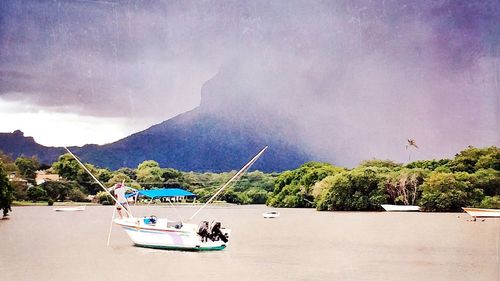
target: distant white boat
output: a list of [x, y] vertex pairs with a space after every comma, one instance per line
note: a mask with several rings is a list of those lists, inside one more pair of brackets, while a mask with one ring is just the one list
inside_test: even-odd
[[380, 205], [386, 210], [384, 211], [393, 212], [403, 212], [416, 211], [420, 211], [420, 207], [419, 206], [409, 205], [398, 205], [382, 204], [384, 205]]
[[57, 207], [53, 208], [54, 211], [65, 212], [79, 211], [83, 211], [85, 210], [85, 206], [77, 206], [75, 207]]
[[268, 212], [262, 213], [262, 216], [265, 218], [276, 218], [280, 216], [280, 213], [276, 211], [272, 211]]
[[490, 209], [472, 208], [461, 208], [467, 213], [474, 218], [500, 218], [500, 209]]

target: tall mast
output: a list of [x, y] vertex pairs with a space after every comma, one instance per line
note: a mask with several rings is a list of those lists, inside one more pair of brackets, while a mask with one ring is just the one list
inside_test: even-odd
[[90, 171], [67, 147], [64, 147], [67, 151], [78, 163], [98, 184], [115, 202], [117, 204], [121, 206], [129, 216], [129, 217], [133, 217], [131, 213], [121, 203], [107, 190], [104, 186]]
[[203, 209], [213, 200], [231, 183], [236, 180], [240, 177], [250, 168], [253, 163], [257, 161], [257, 160], [264, 152], [268, 147], [269, 146], [265, 146], [264, 148], [260, 150], [258, 154], [256, 155], [246, 164], [228, 181], [220, 188], [219, 189], [209, 200], [192, 215], [188, 220], [189, 221], [192, 219]]

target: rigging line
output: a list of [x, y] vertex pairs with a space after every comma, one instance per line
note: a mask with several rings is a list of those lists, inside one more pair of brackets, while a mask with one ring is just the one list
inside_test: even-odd
[[110, 242], [111, 234], [113, 225], [113, 221], [115, 217], [116, 208], [116, 204], [115, 203], [113, 210], [112, 218], [111, 219], [109, 231], [108, 233], [107, 246], [109, 246]]
[[116, 203], [123, 207], [123, 208], [127, 214], [131, 217], [133, 217], [129, 210], [115, 198], [104, 186], [88, 169], [70, 150], [66, 147], [64, 147], [68, 152], [80, 165], [99, 185]]
[[167, 198], [167, 200], [173, 208], [174, 211], [180, 220], [182, 220], [182, 218], [178, 211], [176, 206], [171, 202], [170, 198]]
[[237, 179], [250, 168], [253, 163], [257, 161], [257, 160], [264, 152], [268, 147], [269, 146], [266, 146], [246, 164], [228, 181], [212, 196], [209, 200], [192, 215], [188, 220], [189, 221], [192, 219], [203, 209], [213, 200], [231, 183], [235, 180]]

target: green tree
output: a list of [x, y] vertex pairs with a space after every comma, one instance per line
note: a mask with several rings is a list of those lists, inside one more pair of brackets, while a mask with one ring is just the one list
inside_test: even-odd
[[402, 164], [398, 164], [391, 160], [384, 160], [376, 159], [372, 159], [370, 160], [365, 160], [360, 163], [358, 167], [371, 167], [388, 168], [393, 169], [402, 167]]
[[68, 182], [52, 181], [47, 181], [38, 186], [41, 188], [46, 192], [46, 196], [50, 198], [55, 201], [63, 201], [69, 197], [73, 190], [77, 190], [81, 191], [79, 185], [75, 183]]
[[137, 177], [137, 180], [142, 186], [150, 188], [155, 187], [163, 187], [163, 180], [162, 176], [163, 172], [159, 165], [156, 161], [151, 160], [147, 160], [138, 165], [136, 173]]
[[163, 172], [161, 176], [164, 180], [167, 187], [177, 187], [175, 188], [181, 187], [181, 183], [183, 179], [183, 175], [182, 172], [176, 170], [171, 168], [165, 168], [167, 169], [163, 169], [162, 168]]
[[491, 148], [487, 148], [486, 153], [480, 157], [474, 166], [476, 170], [483, 169], [492, 169], [498, 171], [500, 171], [500, 148], [494, 147], [489, 147]]
[[106, 184], [107, 187], [110, 187], [118, 183], [125, 183], [125, 185], [131, 187], [135, 189], [143, 189], [141, 185], [138, 184], [138, 183], [131, 179], [125, 174], [120, 172], [116, 172], [113, 176], [113, 177], [109, 179], [109, 180]]
[[500, 196], [485, 196], [478, 207], [482, 208], [495, 209], [500, 209]]
[[265, 204], [267, 200], [269, 192], [263, 189], [259, 188], [254, 188], [245, 192], [246, 196], [248, 197], [250, 201], [247, 203], [252, 204]]
[[421, 186], [427, 173], [422, 169], [405, 169], [407, 168], [398, 171], [394, 171], [389, 173], [387, 179], [383, 182], [390, 203], [399, 204], [410, 205], [414, 205], [419, 198], [422, 192]]
[[0, 162], [3, 162], [3, 168], [6, 174], [14, 173], [18, 173], [19, 171], [19, 170], [10, 156], [6, 154], [2, 151], [0, 149]]
[[[79, 165], [76, 172], [76, 176], [75, 180], [78, 184], [79, 185], [83, 187], [87, 193], [91, 194], [95, 194], [101, 190], [103, 189], [100, 186], [91, 175], [80, 166]], [[99, 176], [99, 171], [97, 168], [90, 164], [86, 163], [84, 163], [85, 166], [92, 174], [93, 175], [97, 177]], [[104, 179], [107, 176], [103, 176]]]
[[485, 169], [492, 168], [490, 169], [500, 170], [500, 148], [493, 146], [486, 148], [474, 148], [476, 147], [470, 147], [462, 151], [456, 155], [454, 159], [447, 164], [452, 172], [464, 172], [473, 173], [480, 169]]
[[328, 176], [336, 174], [346, 170], [327, 163], [309, 162], [294, 170], [284, 172], [276, 178], [273, 192], [268, 198], [267, 204], [271, 206], [280, 207], [312, 207], [314, 204], [314, 187], [316, 183]]
[[75, 202], [84, 202], [88, 201], [87, 198], [87, 196], [81, 189], [77, 188], [73, 188], [69, 191], [68, 195], [68, 199]]
[[495, 196], [500, 195], [500, 171], [489, 168], [490, 169], [481, 169], [474, 173], [471, 178], [471, 183], [473, 188], [477, 188], [483, 190], [484, 195], [489, 196]]
[[230, 188], [226, 190], [220, 198], [220, 200], [226, 201], [228, 203], [240, 204], [241, 202], [237, 192], [236, 192], [232, 189]]
[[105, 205], [114, 205], [115, 203], [114, 199], [106, 192], [105, 191], [101, 191], [97, 193], [95, 197], [98, 203]]
[[36, 173], [40, 166], [40, 164], [37, 158], [35, 157], [30, 158], [24, 157], [19, 157], [15, 160], [15, 164], [18, 168], [22, 177], [27, 180], [31, 183], [33, 184], [35, 183]]
[[135, 180], [137, 179], [135, 170], [131, 168], [124, 167], [119, 169], [115, 172], [120, 173], [122, 173], [128, 176], [131, 180]]
[[3, 211], [3, 217], [8, 216], [9, 211], [11, 211], [11, 205], [13, 201], [14, 197], [13, 196], [13, 189], [9, 182], [7, 175], [7, 174], [4, 169], [3, 161], [0, 161], [0, 207]]
[[28, 196], [28, 198], [34, 202], [44, 200], [48, 199], [47, 198], [47, 192], [42, 188], [38, 186], [33, 186], [29, 188], [28, 188], [27, 192]]
[[414, 169], [418, 168], [433, 171], [441, 167], [442, 168], [446, 167], [446, 165], [451, 161], [448, 159], [442, 159], [438, 160], [434, 159], [435, 160], [421, 160], [412, 162], [406, 165], [405, 167], [409, 169]]
[[480, 188], [475, 188], [471, 182], [474, 177], [469, 174], [464, 172], [456, 173], [450, 173], [432, 172], [422, 185], [423, 190], [420, 205], [425, 211], [461, 211], [461, 207], [467, 207], [478, 206], [484, 197], [483, 192]]
[[59, 156], [58, 161], [54, 162], [52, 166], [53, 171], [60, 175], [62, 177], [68, 180], [77, 180], [78, 174], [79, 171], [82, 170], [79, 165], [77, 161], [68, 153]]
[[331, 185], [323, 191], [317, 202], [316, 206], [318, 210], [339, 210], [352, 211], [375, 210], [379, 209], [381, 204], [386, 201], [386, 195], [382, 184], [386, 178], [386, 174], [390, 171], [386, 168], [368, 167], [363, 167], [337, 174], [331, 178], [325, 179], [325, 182], [329, 182]]
[[106, 169], [97, 169], [97, 176], [98, 180], [102, 183], [108, 182], [113, 176], [114, 175], [110, 170]]
[[27, 193], [28, 185], [25, 183], [27, 182], [15, 181], [11, 181], [10, 183], [13, 189], [13, 195], [16, 201], [17, 200], [27, 200], [28, 198]]

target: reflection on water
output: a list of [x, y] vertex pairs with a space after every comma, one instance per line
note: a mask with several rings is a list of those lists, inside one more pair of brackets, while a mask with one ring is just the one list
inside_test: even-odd
[[[89, 206], [82, 212], [54, 212], [51, 207], [15, 207], [9, 220], [0, 221], [0, 264], [1, 280], [164, 280], [385, 280], [499, 280], [498, 239], [500, 235], [500, 220], [487, 220], [483, 222], [470, 222], [466, 214], [326, 212], [317, 212], [311, 209], [279, 209], [280, 217], [276, 219], [263, 219], [262, 213], [271, 209], [264, 206], [239, 206], [207, 208], [194, 219], [194, 223], [204, 220], [220, 220], [223, 225], [232, 229], [232, 233], [228, 248], [222, 251], [210, 252], [185, 252], [158, 250], [134, 247], [124, 232], [117, 227], [113, 227], [110, 247], [106, 247], [107, 238], [113, 207]], [[131, 208], [136, 216], [154, 215], [174, 219], [186, 219], [196, 211], [196, 207], [149, 207], [142, 206]]]

